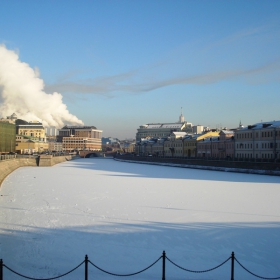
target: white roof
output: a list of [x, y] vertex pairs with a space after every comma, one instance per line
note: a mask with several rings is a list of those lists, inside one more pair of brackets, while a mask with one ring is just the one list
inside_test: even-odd
[[142, 125], [141, 124], [140, 129], [160, 129], [158, 128], [173, 129], [171, 128], [177, 129], [181, 128], [184, 124], [185, 123], [152, 123], [148, 124]]
[[162, 124], [162, 128], [181, 128], [183, 124], [181, 123], [172, 123], [168, 124]]
[[269, 121], [271, 122], [267, 121], [269, 122], [265, 122], [257, 123], [252, 125], [248, 125], [248, 126], [241, 129], [238, 131], [247, 130], [253, 130], [265, 128], [273, 128], [280, 127], [280, 121]]

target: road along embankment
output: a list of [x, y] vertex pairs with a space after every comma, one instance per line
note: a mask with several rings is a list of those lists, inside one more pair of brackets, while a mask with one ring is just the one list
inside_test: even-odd
[[38, 157], [20, 157], [11, 159], [3, 160], [0, 161], [0, 186], [6, 177], [15, 170], [20, 167], [31, 166], [37, 167], [41, 167], [52, 166], [56, 164], [70, 160], [71, 160], [76, 157], [71, 155], [63, 156], [58, 156], [54, 157], [51, 155], [42, 155]]

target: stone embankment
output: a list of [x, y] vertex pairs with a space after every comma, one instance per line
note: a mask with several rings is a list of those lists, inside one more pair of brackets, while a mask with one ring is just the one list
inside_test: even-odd
[[37, 167], [50, 166], [73, 159], [76, 157], [71, 155], [63, 156], [57, 156], [53, 157], [52, 155], [42, 155], [38, 157], [17, 157], [9, 159], [1, 160], [0, 161], [0, 186], [6, 177], [15, 170], [20, 167], [31, 166]]
[[177, 167], [198, 169], [231, 172], [245, 173], [252, 174], [256, 174], [271, 175], [280, 176], [280, 162], [259, 162], [247, 161], [225, 160], [196, 159], [174, 158], [145, 157], [133, 156], [118, 155], [113, 159], [121, 161], [128, 161], [134, 163], [139, 163], [157, 165], [170, 166]]

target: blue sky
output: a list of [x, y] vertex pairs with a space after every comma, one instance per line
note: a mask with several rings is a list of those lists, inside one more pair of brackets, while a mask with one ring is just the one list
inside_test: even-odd
[[45, 86], [44, 90], [48, 95], [58, 91], [62, 96], [69, 112], [88, 125], [93, 125], [102, 130], [104, 137], [117, 137], [121, 139], [134, 137], [140, 124], [156, 122], [177, 122], [182, 109], [185, 120], [195, 125], [236, 128], [240, 121], [245, 125], [263, 121], [280, 120], [280, 1], [237, 1], [184, 1], [176, 0], [168, 1], [160, 0], [109, 1], [61, 0], [57, 1], [11, 0], [2, 0], [0, 12], [0, 44], [18, 53], [20, 61], [27, 63], [32, 69], [38, 69]]

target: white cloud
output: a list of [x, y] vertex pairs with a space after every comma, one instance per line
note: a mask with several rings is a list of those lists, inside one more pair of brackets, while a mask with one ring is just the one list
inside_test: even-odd
[[51, 94], [47, 94], [44, 90], [44, 84], [43, 80], [39, 78], [40, 74], [38, 69], [33, 69], [26, 63], [20, 61], [18, 53], [7, 49], [4, 45], [0, 45], [0, 111], [3, 117], [16, 113], [18, 117], [28, 121], [37, 120], [42, 121], [45, 126], [54, 126], [59, 128], [67, 124], [80, 125], [84, 123], [69, 112], [66, 105], [62, 101], [63, 96], [59, 92], [54, 92]]

